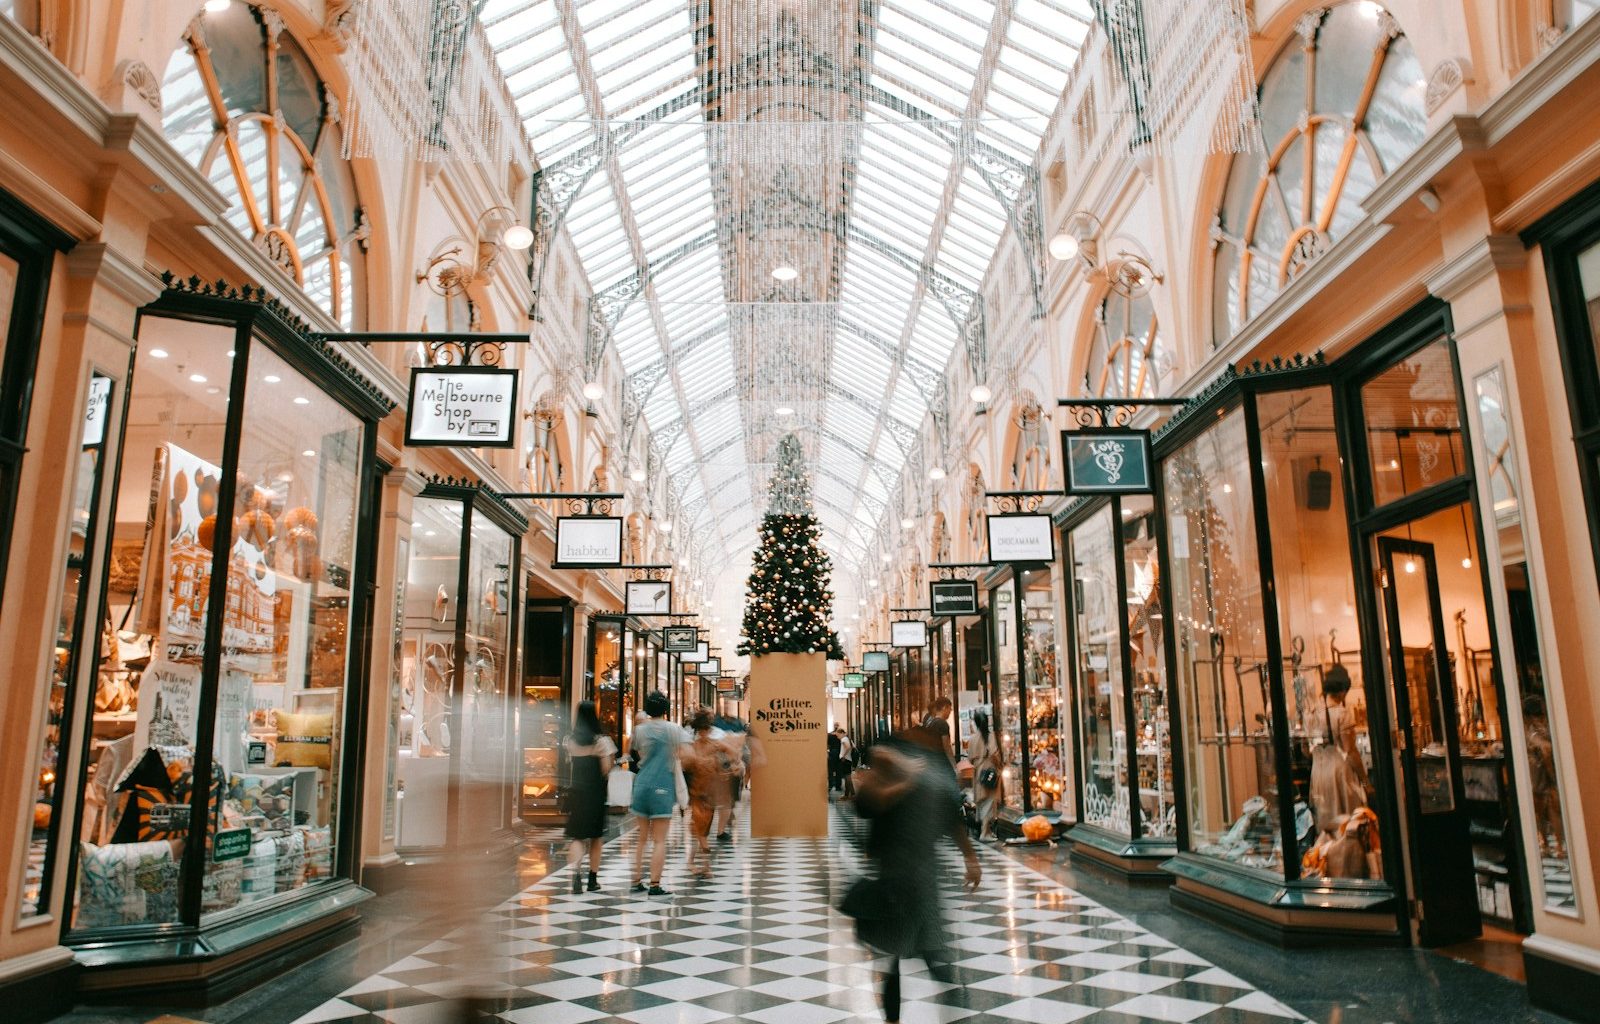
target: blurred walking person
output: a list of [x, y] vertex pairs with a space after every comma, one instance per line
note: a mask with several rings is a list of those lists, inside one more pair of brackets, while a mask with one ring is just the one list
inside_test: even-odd
[[979, 838], [982, 842], [994, 839], [993, 826], [1002, 800], [1003, 778], [1002, 770], [1003, 764], [1000, 745], [992, 734], [988, 712], [978, 707], [972, 714], [973, 732], [968, 742], [966, 756], [973, 769], [972, 793]]
[[567, 797], [567, 819], [565, 834], [572, 841], [569, 858], [573, 867], [572, 892], [582, 891], [580, 870], [586, 846], [588, 854], [587, 890], [592, 892], [600, 890], [597, 878], [607, 826], [607, 780], [615, 758], [616, 746], [604, 733], [593, 701], [585, 700], [578, 705], [572, 730], [565, 742], [570, 766], [570, 784]]
[[713, 718], [709, 709], [700, 708], [690, 721], [695, 739], [681, 757], [688, 776], [690, 813], [688, 866], [691, 876], [698, 879], [711, 877], [711, 849], [709, 840], [713, 821], [719, 813], [726, 815], [731, 811], [732, 787], [743, 773], [743, 767], [738, 754], [725, 738], [716, 738]]
[[[639, 759], [630, 808], [638, 819], [638, 835], [634, 853], [634, 892], [658, 896], [671, 894], [661, 884], [666, 853], [667, 837], [677, 800], [677, 772], [679, 753], [683, 740], [682, 729], [665, 719], [671, 708], [667, 695], [658, 691], [645, 695], [644, 708], [649, 720], [635, 726], [631, 744]], [[647, 845], [650, 849], [650, 885], [645, 885], [645, 858]]]
[[941, 895], [941, 845], [953, 839], [965, 859], [965, 885], [973, 891], [982, 879], [976, 853], [959, 814], [959, 790], [943, 756], [914, 741], [896, 737], [872, 745], [858, 783], [856, 810], [871, 823], [865, 851], [876, 867], [876, 876], [856, 882], [840, 909], [855, 919], [859, 939], [890, 958], [882, 992], [885, 1021], [894, 1024], [900, 1019], [900, 960], [909, 957], [922, 958], [935, 978], [947, 981], [950, 971]]

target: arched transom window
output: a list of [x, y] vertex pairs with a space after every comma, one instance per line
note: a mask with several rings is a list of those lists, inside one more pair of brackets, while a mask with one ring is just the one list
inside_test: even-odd
[[1097, 397], [1154, 397], [1161, 393], [1171, 371], [1171, 362], [1159, 332], [1159, 325], [1154, 306], [1148, 294], [1132, 296], [1111, 290], [1096, 310], [1094, 331], [1083, 380], [1083, 393]]
[[360, 324], [362, 254], [366, 230], [347, 162], [343, 159], [334, 102], [300, 45], [285, 31], [279, 14], [238, 2], [196, 18], [167, 69], [162, 88], [164, 134], [231, 203], [226, 215], [231, 223], [298, 284], [316, 305], [348, 329]]
[[1296, 37], [1262, 77], [1259, 95], [1264, 150], [1236, 156], [1212, 232], [1215, 247], [1214, 340], [1220, 344], [1257, 315], [1287, 284], [1319, 258], [1362, 217], [1360, 203], [1386, 175], [1420, 145], [1425, 132], [1425, 77], [1415, 54], [1392, 16], [1376, 3], [1362, 0], [1306, 13], [1296, 25]]

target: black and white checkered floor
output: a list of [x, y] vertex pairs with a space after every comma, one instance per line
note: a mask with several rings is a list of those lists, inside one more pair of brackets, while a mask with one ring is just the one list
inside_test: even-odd
[[[682, 872], [682, 823], [676, 823], [666, 883], [676, 893], [656, 899], [630, 895], [632, 836], [607, 847], [600, 892], [571, 895], [571, 868], [558, 871], [465, 926], [363, 980], [295, 1021], [418, 1024], [458, 1020], [449, 999], [466, 988], [489, 998], [488, 1009], [514, 1024], [829, 1024], [849, 1020], [880, 1020], [878, 969], [884, 965], [854, 941], [851, 922], [835, 909], [858, 864], [847, 840], [749, 840], [721, 850], [712, 882], [692, 882]], [[949, 984], [932, 979], [918, 960], [905, 963], [902, 1020], [908, 1024], [998, 1024], [1002, 1022], [1120, 1024], [1149, 1021], [1194, 1024], [1281, 1024], [1304, 1017], [1240, 979], [1002, 854], [983, 853], [984, 882], [976, 894], [951, 893], [949, 907], [957, 977]], [[836, 837], [855, 833], [848, 809], [834, 812]]]

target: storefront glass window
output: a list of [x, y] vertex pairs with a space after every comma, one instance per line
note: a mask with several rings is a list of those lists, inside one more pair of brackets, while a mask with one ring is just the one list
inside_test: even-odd
[[1217, 218], [1213, 337], [1219, 345], [1261, 312], [1293, 280], [1336, 244], [1363, 216], [1360, 204], [1382, 179], [1421, 144], [1425, 131], [1425, 74], [1408, 40], [1388, 12], [1370, 0], [1357, 0], [1308, 14], [1297, 23], [1299, 30], [1261, 77], [1259, 101], [1265, 146], [1235, 157]]
[[604, 731], [622, 748], [625, 726], [624, 720], [622, 654], [623, 633], [621, 621], [611, 619], [596, 619], [591, 622], [591, 646], [589, 662], [589, 697], [595, 701]]
[[1475, 378], [1474, 387], [1493, 503], [1492, 516], [1505, 588], [1512, 643], [1510, 665], [1514, 667], [1506, 694], [1520, 709], [1526, 760], [1523, 772], [1532, 795], [1535, 846], [1539, 857], [1539, 870], [1534, 873], [1542, 888], [1545, 909], [1572, 911], [1577, 907], [1565, 826], [1564, 803], [1555, 734], [1550, 721], [1551, 702], [1546, 688], [1532, 575], [1522, 522], [1517, 447], [1510, 419], [1502, 369], [1496, 367]]
[[[114, 642], [105, 644], [98, 666], [79, 839], [76, 904], [71, 926], [81, 930], [179, 921], [180, 862], [191, 851], [189, 822], [194, 778], [194, 749], [202, 702], [202, 661], [211, 590], [214, 536], [218, 518], [235, 328], [225, 325], [149, 317], [142, 323], [131, 381], [115, 504], [106, 605]], [[267, 603], [265, 622], [274, 623], [274, 609]], [[238, 613], [230, 609], [230, 621], [238, 628]]]
[[1348, 520], [1339, 472], [1340, 464], [1330, 387], [1262, 394], [1258, 400], [1264, 483], [1271, 540], [1290, 739], [1290, 774], [1295, 793], [1295, 829], [1304, 878], [1331, 877], [1361, 869], [1354, 877], [1373, 877], [1365, 861], [1358, 865], [1319, 855], [1305, 857], [1315, 845], [1325, 848], [1337, 841], [1343, 821], [1358, 808], [1370, 806], [1372, 751], [1358, 637], [1353, 570], [1346, 535]]
[[[0, 252], [0, 365], [3, 365], [8, 339], [12, 313], [14, 308], [21, 267], [18, 261], [5, 253]], [[0, 387], [5, 382], [0, 381]]]
[[[262, 899], [270, 873], [275, 894], [331, 879], [343, 756], [352, 577], [355, 557], [363, 431], [359, 419], [311, 385], [276, 354], [258, 345], [250, 355], [238, 465], [237, 524], [229, 554], [223, 652], [216, 710], [213, 789], [221, 799], [220, 812], [210, 820], [212, 856], [207, 857], [202, 907], [215, 913]], [[227, 859], [231, 842], [249, 853]]]
[[1140, 832], [1145, 838], [1176, 838], [1177, 831], [1169, 717], [1167, 703], [1167, 666], [1164, 647], [1165, 627], [1156, 536], [1158, 525], [1153, 497], [1136, 495], [1121, 499], [1120, 525], [1126, 589], [1127, 643], [1126, 656], [1133, 685], [1134, 767], [1138, 789]]
[[410, 563], [407, 571], [404, 658], [405, 685], [397, 754], [400, 797], [397, 846], [403, 850], [442, 847], [447, 841], [452, 715], [455, 697], [455, 654], [462, 531], [461, 502], [421, 496], [413, 501]]
[[1460, 410], [1454, 362], [1448, 340], [1439, 339], [1388, 368], [1362, 387], [1362, 403], [1366, 426], [1374, 505], [1380, 506], [1460, 476], [1465, 470]]
[[1166, 460], [1163, 468], [1177, 649], [1178, 690], [1184, 735], [1190, 845], [1195, 852], [1247, 868], [1282, 874], [1277, 771], [1275, 767], [1255, 520], [1251, 494], [1250, 463], [1243, 413], [1235, 408]]
[[1055, 808], [1065, 798], [1067, 778], [1063, 758], [1066, 754], [1063, 738], [1059, 677], [1060, 653], [1052, 572], [1046, 568], [1022, 573], [1021, 584], [1024, 618], [1024, 652], [1026, 668], [1031, 806], [1027, 810]]
[[74, 683], [85, 663], [76, 638], [86, 635], [106, 648], [115, 644], [114, 631], [104, 629], [89, 631], [84, 628], [88, 612], [85, 582], [92, 553], [96, 549], [97, 515], [103, 472], [103, 452], [111, 403], [112, 378], [94, 373], [88, 391], [81, 447], [76, 459], [63, 591], [56, 617], [55, 654], [45, 686], [46, 729], [38, 756], [33, 821], [23, 878], [20, 917], [36, 916], [49, 902], [47, 880], [55, 875], [57, 825], [63, 809], [63, 792], [58, 780], [63, 768], [62, 754], [77, 718], [72, 696]]
[[511, 605], [512, 537], [484, 515], [475, 511], [472, 517], [465, 610], [465, 648], [462, 653], [461, 718], [462, 825], [466, 835], [480, 835], [508, 824], [513, 726], [510, 716], [509, 691]]
[[1015, 595], [1012, 583], [1008, 581], [991, 592], [990, 599], [995, 647], [995, 725], [1005, 764], [1004, 790], [1010, 798], [1020, 801], [1022, 776], [1021, 709], [1021, 696], [1018, 684], [1018, 640], [1016, 633]]
[[1130, 829], [1129, 788], [1127, 768], [1125, 698], [1121, 637], [1117, 616], [1121, 614], [1115, 572], [1111, 508], [1109, 504], [1069, 534], [1069, 553], [1075, 599], [1077, 680], [1082, 728], [1083, 822], [1126, 835]]

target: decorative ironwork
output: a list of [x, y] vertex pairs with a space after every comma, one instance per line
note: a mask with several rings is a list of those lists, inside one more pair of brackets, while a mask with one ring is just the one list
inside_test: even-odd
[[625, 564], [621, 567], [626, 571], [628, 582], [666, 582], [674, 568], [671, 564]]
[[995, 491], [985, 492], [985, 499], [993, 505], [993, 509], [996, 514], [1034, 513], [1039, 511], [1048, 499], [1063, 497], [1064, 491]]
[[528, 519], [518, 510], [510, 504], [510, 500], [522, 498], [523, 495], [499, 492], [476, 478], [436, 474], [422, 474], [426, 483], [435, 487], [446, 488], [474, 492], [496, 508], [511, 523], [517, 527], [516, 533], [525, 533], [529, 527]]
[[1086, 429], [1124, 427], [1129, 426], [1139, 413], [1149, 407], [1181, 407], [1189, 403], [1189, 398], [1168, 398], [1071, 399], [1058, 399], [1058, 407], [1066, 409], [1069, 421], [1074, 427]]
[[946, 581], [955, 580], [974, 581], [980, 578], [993, 567], [988, 562], [969, 562], [965, 563], [930, 563], [928, 567], [935, 581]]
[[571, 516], [591, 516], [604, 517], [613, 515], [625, 496], [620, 493], [511, 492], [501, 493], [502, 498], [535, 501], [545, 501], [559, 504]]
[[282, 324], [300, 336], [325, 364], [340, 377], [350, 381], [374, 401], [381, 404], [386, 414], [398, 405], [337, 350], [336, 343], [362, 339], [360, 335], [328, 335], [315, 331], [289, 307], [273, 296], [265, 288], [249, 285], [233, 286], [221, 278], [213, 283], [203, 281], [196, 275], [181, 280], [169, 269], [159, 276], [166, 291], [173, 295], [191, 295], [211, 299], [252, 304], [263, 308]]

